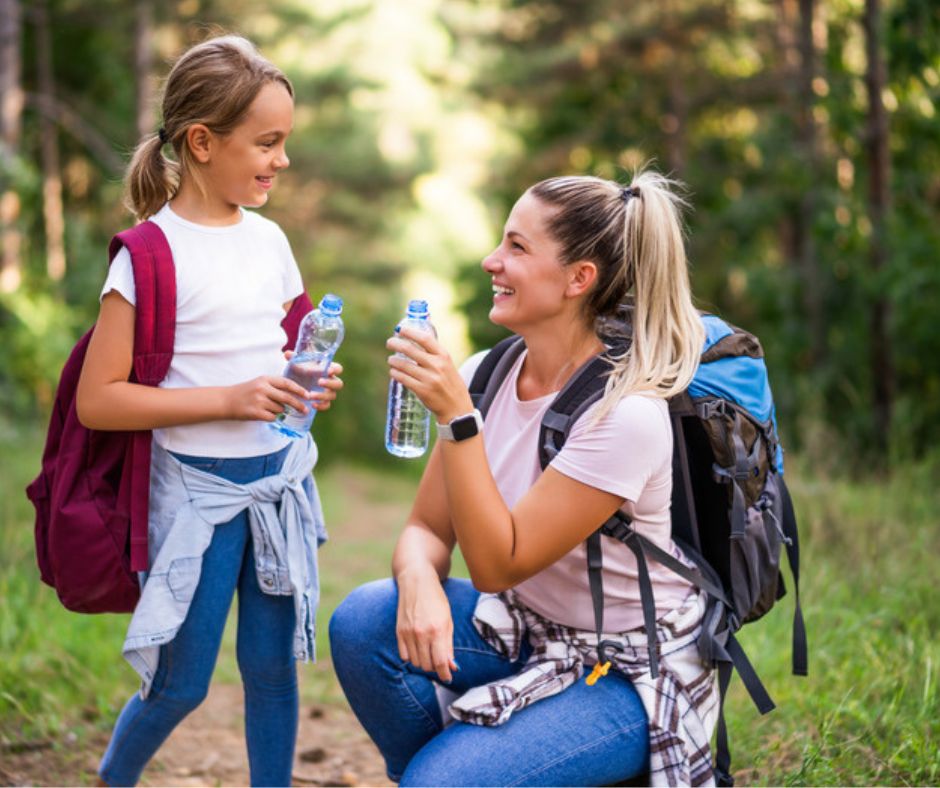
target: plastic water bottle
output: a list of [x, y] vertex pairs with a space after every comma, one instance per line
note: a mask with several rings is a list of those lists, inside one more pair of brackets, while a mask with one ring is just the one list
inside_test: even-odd
[[[300, 325], [294, 353], [284, 372], [285, 377], [298, 383], [309, 391], [319, 391], [323, 388], [317, 385], [318, 379], [327, 375], [330, 364], [344, 337], [344, 328], [341, 316], [343, 305], [341, 297], [327, 293], [321, 300], [318, 307], [306, 315]], [[308, 433], [317, 411], [311, 406], [305, 414], [287, 405], [285, 410], [270, 426], [274, 429], [292, 438], [300, 438]]]
[[[399, 382], [391, 379], [389, 387], [385, 443], [388, 452], [398, 457], [413, 458], [423, 455], [427, 448], [430, 428], [430, 414], [418, 397]], [[427, 302], [423, 300], [411, 300], [408, 305], [406, 316], [398, 325], [397, 331], [405, 327], [416, 329], [436, 336], [435, 329], [430, 322]]]

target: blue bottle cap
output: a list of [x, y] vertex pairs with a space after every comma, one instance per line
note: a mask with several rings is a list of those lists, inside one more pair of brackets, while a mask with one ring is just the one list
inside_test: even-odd
[[337, 316], [341, 314], [343, 307], [343, 303], [342, 298], [334, 294], [328, 293], [322, 297], [319, 306], [320, 311], [325, 315], [332, 316]]
[[408, 317], [419, 318], [426, 318], [429, 312], [427, 300], [415, 299], [409, 301], [407, 311]]

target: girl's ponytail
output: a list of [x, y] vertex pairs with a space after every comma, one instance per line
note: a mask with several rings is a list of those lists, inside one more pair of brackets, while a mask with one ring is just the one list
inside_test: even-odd
[[180, 180], [180, 165], [164, 156], [162, 150], [164, 143], [160, 132], [146, 137], [137, 145], [125, 174], [125, 205], [134, 214], [138, 221], [144, 221], [159, 211], [165, 203], [176, 194]]

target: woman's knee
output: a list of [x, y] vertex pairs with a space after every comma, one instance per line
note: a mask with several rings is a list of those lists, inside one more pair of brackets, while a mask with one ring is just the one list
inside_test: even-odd
[[355, 589], [341, 602], [332, 615], [329, 624], [329, 639], [333, 653], [352, 654], [361, 649], [372, 651], [377, 645], [394, 634], [397, 611], [397, 587], [392, 579], [384, 579], [365, 584]]

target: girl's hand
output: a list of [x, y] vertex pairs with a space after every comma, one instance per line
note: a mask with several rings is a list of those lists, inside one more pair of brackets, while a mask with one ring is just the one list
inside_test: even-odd
[[307, 412], [315, 393], [306, 391], [302, 386], [284, 377], [272, 376], [260, 376], [252, 380], [225, 388], [225, 418], [236, 420], [259, 420], [272, 422], [288, 405], [303, 413]]
[[[324, 411], [329, 409], [333, 400], [335, 400], [338, 393], [344, 386], [343, 381], [338, 377], [344, 370], [343, 366], [336, 362], [331, 362], [327, 377], [317, 379], [317, 385], [325, 390], [310, 392], [311, 400], [310, 405], [319, 411]], [[286, 350], [283, 354], [288, 362], [295, 354], [293, 350]]]
[[311, 405], [318, 411], [324, 411], [329, 409], [332, 403], [336, 398], [338, 393], [344, 386], [342, 379], [338, 377], [343, 371], [343, 366], [336, 362], [332, 362], [328, 370], [328, 376], [318, 379], [317, 384], [324, 390], [312, 392], [312, 400]]
[[467, 387], [449, 355], [431, 334], [405, 327], [399, 333], [388, 340], [385, 346], [390, 350], [408, 357], [393, 356], [388, 359], [391, 378], [400, 382], [417, 395], [422, 402], [435, 416], [439, 423], [445, 423], [456, 417], [469, 412], [474, 408]]
[[410, 569], [400, 572], [396, 579], [399, 591], [399, 597], [396, 630], [399, 652], [402, 659], [428, 672], [435, 672], [443, 682], [448, 683], [452, 680], [452, 671], [458, 669], [454, 658], [453, 635], [453, 623], [450, 605], [436, 572], [429, 566], [425, 569]]

